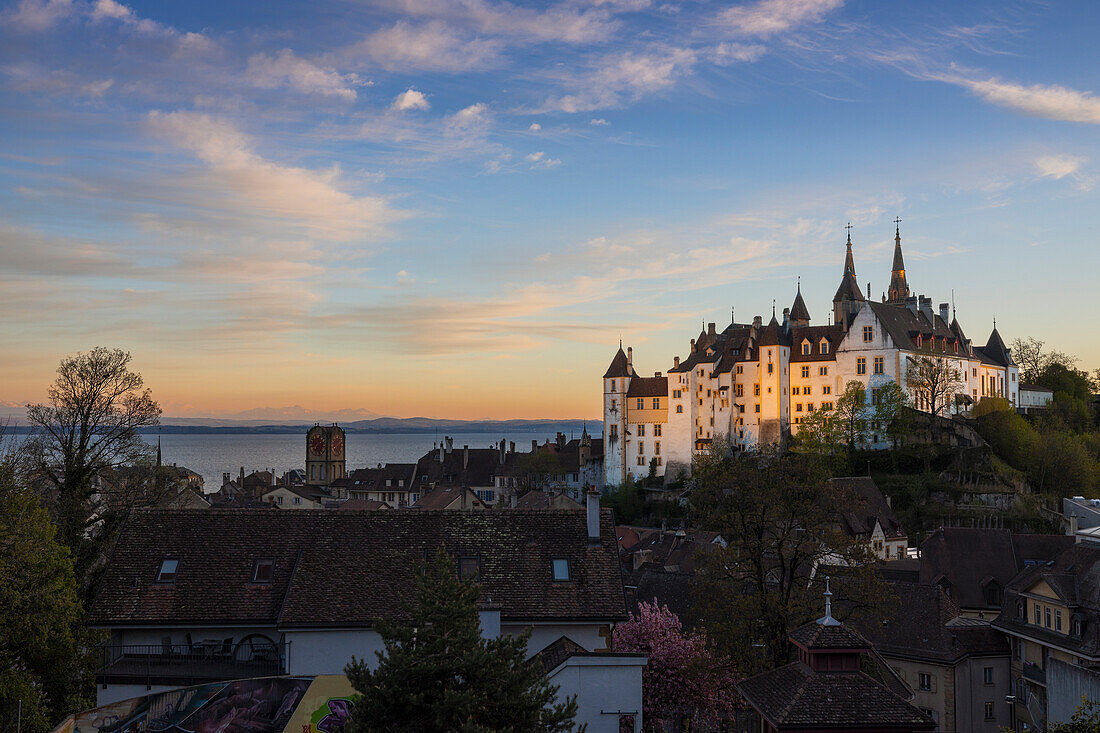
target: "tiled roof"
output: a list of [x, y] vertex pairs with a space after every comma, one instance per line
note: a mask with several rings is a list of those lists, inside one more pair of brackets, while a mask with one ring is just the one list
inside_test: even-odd
[[844, 624], [834, 625], [824, 625], [815, 621], [803, 625], [790, 633], [790, 639], [798, 645], [807, 649], [869, 649], [872, 645], [858, 633]]
[[382, 501], [375, 500], [355, 499], [350, 499], [339, 505], [338, 511], [358, 511], [367, 510], [372, 511], [388, 509], [389, 505]]
[[[624, 620], [625, 603], [610, 509], [601, 511], [601, 545], [588, 546], [586, 516], [579, 512], [549, 511], [463, 512], [402, 510], [370, 512], [223, 510], [196, 511], [141, 510], [132, 512], [122, 529], [87, 619], [94, 626], [263, 623], [291, 627], [367, 626], [377, 617], [393, 617], [414, 587], [414, 569], [442, 546], [455, 557], [477, 557], [482, 597], [501, 607], [502, 621]], [[275, 559], [273, 583], [251, 584], [252, 563], [259, 558]], [[167, 557], [179, 559], [176, 581], [170, 585], [154, 582], [161, 560]], [[572, 580], [566, 583], [552, 581], [552, 558], [568, 558]]]
[[450, 450], [443, 449], [442, 462], [440, 458], [440, 448], [431, 450], [418, 460], [416, 471], [417, 488], [422, 491], [429, 485], [458, 487], [462, 486], [474, 488], [493, 486], [495, 477], [502, 468], [501, 455], [498, 448], [454, 448]]
[[563, 635], [537, 653], [531, 661], [540, 665], [545, 673], [549, 673], [562, 663], [575, 654], [585, 652], [585, 649], [568, 637]]
[[789, 316], [792, 321], [800, 320], [809, 321], [810, 315], [801, 294], [799, 286], [796, 292], [795, 299], [790, 310]]
[[468, 488], [462, 488], [450, 486], [441, 486], [423, 495], [413, 506], [418, 509], [431, 510], [460, 508], [467, 509], [483, 509], [487, 506]]
[[[800, 327], [792, 327], [791, 332], [791, 347], [790, 362], [835, 361], [836, 348], [844, 337], [844, 329], [842, 325], [836, 324]], [[809, 340], [811, 347], [811, 352], [808, 356], [802, 353], [804, 340]], [[820, 353], [820, 342], [824, 337], [829, 345], [827, 353]]]
[[1000, 607], [987, 603], [986, 589], [992, 581], [1004, 588], [1028, 563], [1043, 562], [1053, 559], [1060, 551], [1073, 544], [1074, 538], [1057, 535], [1014, 535], [1003, 529], [947, 527], [938, 529], [921, 544], [920, 583], [943, 585], [955, 602], [962, 608], [996, 610]]
[[634, 376], [634, 369], [629, 365], [626, 354], [620, 345], [620, 347], [604, 375], [604, 378], [610, 378], [629, 377]]
[[636, 377], [631, 380], [627, 394], [627, 397], [652, 397], [656, 396], [663, 397], [668, 395], [668, 382], [667, 377]]
[[845, 730], [932, 730], [935, 724], [918, 709], [866, 674], [851, 672], [828, 672], [816, 673], [803, 663], [796, 662], [742, 681], [737, 686], [744, 697], [770, 724], [783, 730], [809, 727]]
[[582, 510], [586, 508], [576, 501], [562, 493], [532, 490], [525, 493], [517, 499], [516, 509], [561, 509], [575, 511]]
[[869, 537], [878, 522], [887, 540], [895, 540], [906, 536], [892, 509], [871, 477], [847, 477], [830, 479], [833, 483], [852, 495], [854, 502], [851, 506], [843, 508], [839, 511], [842, 529], [851, 536]]
[[[1051, 644], [1075, 650], [1079, 655], [1100, 658], [1100, 547], [1090, 543], [1079, 543], [1069, 547], [1050, 562], [1027, 567], [1006, 587], [1003, 608], [994, 623], [995, 627], [1043, 640]], [[1082, 620], [1082, 634], [1078, 636], [1047, 629], [1028, 622], [1029, 600], [1020, 596], [1041, 581], [1045, 581], [1069, 608], [1070, 612]], [[1063, 631], [1071, 631], [1071, 619], [1064, 619]], [[1023, 611], [1024, 619], [1019, 618], [1019, 610]], [[1024, 604], [1018, 611], [1017, 602]]]

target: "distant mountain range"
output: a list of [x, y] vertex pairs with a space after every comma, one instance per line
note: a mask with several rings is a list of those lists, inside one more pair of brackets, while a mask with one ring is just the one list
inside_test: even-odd
[[567, 420], [531, 419], [496, 420], [462, 420], [419, 417], [407, 418], [382, 417], [343, 423], [335, 420], [291, 422], [245, 421], [197, 418], [164, 418], [159, 426], [144, 430], [143, 433], [251, 433], [282, 434], [303, 432], [316, 421], [325, 424], [336, 422], [349, 433], [487, 433], [503, 435], [519, 433], [547, 433], [550, 438], [555, 431], [572, 431], [577, 437], [585, 427], [597, 435], [602, 432], [602, 420]]

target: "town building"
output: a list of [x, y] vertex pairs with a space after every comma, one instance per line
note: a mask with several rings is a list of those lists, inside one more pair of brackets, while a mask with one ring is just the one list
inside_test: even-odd
[[848, 535], [865, 543], [879, 560], [902, 560], [908, 555], [908, 537], [893, 511], [889, 498], [884, 496], [870, 476], [835, 478], [830, 480], [853, 497], [852, 503], [838, 509], [838, 522], [841, 530]]
[[987, 622], [962, 616], [958, 605], [938, 586], [895, 581], [890, 588], [898, 599], [898, 612], [881, 619], [870, 618], [857, 625], [860, 631], [914, 693], [912, 703], [931, 716], [940, 730], [962, 733], [997, 733], [1011, 723], [1011, 706], [1004, 701], [1011, 687], [1008, 643], [1003, 635]]
[[798, 651], [798, 661], [744, 680], [737, 685], [748, 704], [760, 715], [760, 732], [844, 730], [850, 733], [884, 733], [888, 731], [932, 731], [937, 726], [930, 716], [912, 704], [907, 698], [908, 689], [902, 684], [891, 687], [863, 671], [864, 660], [873, 654], [872, 644], [860, 634], [831, 617], [830, 592], [826, 589], [826, 611], [823, 617], [792, 631], [789, 638]]
[[477, 493], [468, 488], [455, 486], [441, 486], [430, 490], [425, 494], [412, 506], [417, 509], [434, 510], [487, 510], [490, 506], [482, 500]]
[[527, 651], [546, 667], [561, 696], [578, 695], [578, 723], [587, 723], [589, 731], [618, 732], [627, 715], [630, 731], [641, 731], [641, 675], [646, 655], [615, 653], [611, 646], [611, 626], [627, 618], [611, 510], [599, 508], [599, 494], [591, 493], [584, 512], [546, 510], [461, 512], [421, 510], [357, 511], [134, 511], [122, 528], [87, 616], [90, 625], [107, 633], [96, 674], [98, 704], [202, 682], [282, 675], [341, 675], [352, 656], [374, 663], [383, 643], [372, 625], [376, 618], [400, 619], [403, 600], [412, 593], [416, 568], [443, 548], [454, 557], [459, 574], [480, 584], [482, 632], [489, 637], [531, 631]]
[[1003, 607], [1006, 585], [1024, 569], [1049, 562], [1073, 544], [1074, 538], [1058, 535], [1015, 534], [1006, 529], [991, 528], [941, 527], [921, 543], [919, 583], [937, 585], [959, 606], [962, 615], [980, 619], [991, 620], [997, 617]]
[[603, 438], [592, 438], [584, 427], [581, 437], [567, 439], [564, 433], [557, 433], [553, 441], [547, 440], [541, 446], [533, 439], [530, 453], [517, 453], [513, 442], [504, 457], [503, 466], [496, 476], [495, 500], [509, 499], [530, 490], [556, 490], [579, 502], [589, 487], [603, 485]]
[[[684, 358], [676, 356], [666, 374], [640, 378], [634, 367], [632, 348], [618, 349], [603, 377], [604, 443], [604, 484], [615, 485], [648, 475], [651, 465], [657, 475], [675, 478], [690, 471], [693, 457], [719, 441], [739, 451], [775, 443], [796, 432], [801, 421], [816, 410], [830, 409], [851, 380], [864, 384], [870, 405], [877, 403], [877, 390], [892, 381], [906, 388], [918, 410], [932, 409], [907, 383], [908, 364], [918, 357], [931, 355], [945, 359], [959, 375], [958, 391], [949, 397], [946, 414], [963, 411], [985, 396], [1003, 397], [1016, 407], [1019, 403], [1018, 368], [995, 326], [984, 346], [975, 345], [965, 334], [948, 302], [933, 310], [932, 298], [910, 293], [902, 251], [900, 230], [896, 230], [894, 259], [889, 288], [878, 302], [859, 287], [849, 231], [843, 275], [825, 324], [814, 324], [798, 285], [791, 308], [784, 308], [780, 322], [774, 314], [765, 326], [761, 315], [744, 324], [735, 320], [719, 332], [715, 323], [705, 324]], [[869, 445], [886, 448], [886, 437], [873, 429]]]
[[1047, 407], [1053, 400], [1054, 394], [1053, 390], [1033, 384], [1020, 383], [1017, 407], [1018, 411], [1026, 414], [1036, 410], [1041, 410]]
[[1027, 567], [1006, 586], [1004, 605], [992, 625], [1011, 638], [1012, 652], [1011, 670], [1013, 686], [1010, 693], [1014, 706], [1013, 730], [1042, 730], [1048, 723], [1067, 722], [1085, 694], [1095, 697], [1100, 690], [1100, 546], [1086, 541], [1071, 546], [1051, 561]]
[[399, 508], [411, 506], [420, 499], [420, 490], [415, 481], [417, 465], [401, 463], [379, 464], [374, 468], [355, 469], [347, 476], [334, 482], [351, 500], [363, 500], [383, 502], [390, 508]]

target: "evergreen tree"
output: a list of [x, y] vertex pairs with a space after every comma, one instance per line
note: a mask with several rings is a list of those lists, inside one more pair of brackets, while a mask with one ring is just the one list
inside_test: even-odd
[[577, 708], [575, 698], [555, 704], [557, 687], [550, 685], [537, 662], [526, 660], [529, 631], [517, 637], [503, 635], [495, 639], [482, 638], [478, 610], [479, 587], [473, 580], [460, 580], [450, 557], [442, 548], [432, 563], [417, 572], [414, 599], [404, 604], [405, 619], [398, 621], [379, 620], [375, 627], [384, 642], [384, 651], [377, 652], [377, 669], [371, 670], [366, 661], [353, 659], [345, 671], [352, 685], [359, 693], [345, 729], [346, 733], [460, 731], [468, 733], [495, 731], [534, 731], [550, 733], [571, 731]]

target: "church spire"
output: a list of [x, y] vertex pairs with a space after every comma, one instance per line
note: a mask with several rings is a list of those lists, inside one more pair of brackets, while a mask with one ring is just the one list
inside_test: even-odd
[[844, 270], [842, 281], [833, 299], [834, 309], [834, 316], [836, 324], [844, 324], [846, 329], [848, 321], [847, 317], [853, 315], [858, 309], [856, 302], [865, 300], [863, 294], [858, 285], [855, 268], [850, 233], [852, 226], [849, 222], [846, 228], [848, 232]]
[[909, 289], [907, 283], [901, 245], [900, 228], [900, 217], [894, 219], [896, 226], [895, 244], [892, 269], [888, 295], [888, 301], [892, 303], [903, 304], [909, 295]]
[[796, 327], [801, 327], [808, 326], [810, 321], [810, 315], [801, 294], [800, 287], [800, 277], [797, 284], [796, 296], [794, 301], [790, 310], [790, 317], [792, 325]]

